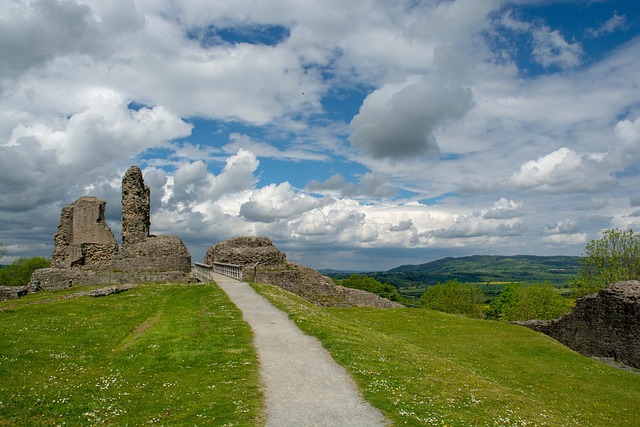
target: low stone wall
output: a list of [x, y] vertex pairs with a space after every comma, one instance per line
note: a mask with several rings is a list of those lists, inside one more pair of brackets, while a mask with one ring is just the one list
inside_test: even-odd
[[570, 312], [558, 319], [549, 321], [535, 320], [517, 323], [532, 329], [544, 333], [582, 354], [593, 357], [610, 358], [636, 368], [640, 368], [640, 281], [629, 281], [617, 283], [595, 294], [577, 300], [575, 308]]
[[39, 289], [37, 285], [29, 283], [29, 285], [21, 286], [0, 286], [0, 301], [4, 301], [9, 300], [16, 299], [27, 294], [37, 292]]
[[[329, 307], [352, 307], [356, 306], [380, 308], [387, 308], [404, 307], [400, 304], [391, 301], [369, 292], [336, 285], [332, 280], [310, 268], [293, 263], [288, 263], [288, 269], [257, 269], [257, 282], [274, 285], [300, 296], [315, 305]], [[247, 269], [242, 273], [246, 280], [253, 280], [253, 269]]]
[[49, 268], [35, 270], [32, 276], [30, 286], [36, 286], [41, 289], [52, 290], [64, 289], [80, 285], [102, 285], [140, 283], [188, 283], [193, 281], [190, 274], [185, 274], [185, 271], [137, 272], [97, 271], [70, 269], [62, 269]]
[[191, 255], [181, 239], [175, 236], [161, 235], [159, 236], [150, 236], [141, 241], [123, 246], [117, 258], [111, 262], [111, 266], [114, 270], [130, 272], [152, 272], [181, 271], [185, 273], [190, 273], [191, 269]]
[[285, 268], [287, 267], [287, 262], [286, 255], [277, 249], [267, 237], [262, 236], [258, 237], [237, 237], [211, 246], [207, 251], [204, 258], [204, 263], [210, 265], [217, 262], [240, 265], [253, 265], [257, 263], [262, 266]]

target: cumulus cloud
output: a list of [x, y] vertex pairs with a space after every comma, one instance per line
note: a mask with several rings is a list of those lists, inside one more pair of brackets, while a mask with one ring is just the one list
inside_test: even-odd
[[203, 202], [217, 200], [222, 197], [252, 190], [254, 185], [258, 180], [254, 174], [260, 164], [254, 153], [244, 150], [240, 151], [226, 159], [225, 166], [217, 176], [209, 172], [206, 163], [202, 161], [189, 162], [182, 165], [175, 171], [170, 191], [169, 204], [178, 207], [184, 207]]
[[513, 174], [510, 179], [510, 184], [520, 189], [533, 189], [544, 192], [595, 192], [611, 185], [615, 181], [608, 173], [600, 171], [604, 155], [599, 153], [595, 154], [579, 154], [567, 148], [563, 147], [547, 155], [540, 157], [536, 160], [526, 162], [521, 166], [519, 171]]
[[471, 91], [460, 86], [437, 79], [433, 79], [423, 76], [412, 76], [402, 83], [385, 85], [367, 96], [358, 113], [351, 122], [350, 142], [375, 158], [384, 158], [399, 159], [417, 155], [432, 157], [439, 152], [436, 136], [437, 131], [451, 121], [458, 119], [465, 115], [473, 106], [473, 98]]
[[394, 196], [397, 192], [395, 188], [389, 184], [389, 174], [378, 172], [368, 172], [359, 177], [358, 183], [348, 183], [342, 174], [335, 174], [323, 182], [312, 180], [305, 187], [306, 191], [332, 194], [337, 193], [343, 196], [350, 197], [361, 197], [386, 198]]
[[305, 214], [295, 222], [292, 235], [307, 241], [322, 238], [323, 241], [329, 243], [348, 242], [355, 244], [370, 242], [374, 241], [378, 236], [374, 229], [365, 223], [366, 215], [362, 212], [356, 209], [337, 209], [329, 207], [321, 210], [319, 209], [311, 211]]
[[[13, 128], [9, 137], [0, 148], [0, 191], [3, 195], [0, 204], [0, 209], [21, 210], [61, 200], [64, 205], [69, 202], [67, 194], [70, 190], [76, 195], [81, 195], [88, 190], [98, 191], [100, 181], [109, 180], [117, 174], [117, 166], [126, 162], [132, 157], [149, 148], [159, 146], [174, 138], [188, 135], [192, 127], [162, 107], [142, 108], [137, 111], [128, 108], [126, 100], [116, 93], [108, 90], [97, 90], [86, 96], [87, 108], [67, 118], [56, 118], [50, 121], [18, 125]], [[84, 182], [84, 188], [78, 184]]]
[[474, 216], [466, 216], [458, 219], [455, 223], [448, 227], [429, 231], [421, 234], [425, 237], [432, 237], [448, 239], [478, 237], [496, 237], [517, 236], [522, 235], [525, 229], [524, 223], [519, 220], [507, 222], [486, 222], [480, 221]]
[[400, 232], [410, 230], [413, 228], [413, 223], [412, 219], [407, 219], [409, 220], [403, 220], [397, 225], [395, 225], [389, 228], [389, 231], [396, 232]]
[[555, 234], [541, 237], [541, 242], [549, 243], [557, 245], [564, 245], [573, 246], [577, 245], [582, 246], [588, 242], [588, 238], [586, 233], [577, 233], [573, 234]]
[[[429, 256], [438, 256], [443, 250], [536, 253], [544, 242], [560, 252], [573, 251], [596, 228], [635, 225], [637, 220], [637, 166], [640, 156], [637, 79], [639, 39], [634, 39], [581, 66], [593, 44], [580, 45], [541, 17], [531, 22], [505, 10], [505, 2], [464, 0], [411, 2], [274, 0], [269, 2], [176, 2], [168, 0], [9, 0], [0, 17], [0, 221], [4, 243], [26, 254], [50, 245], [61, 207], [81, 195], [92, 194], [108, 200], [107, 217], [115, 233], [119, 220], [120, 176], [132, 162], [140, 165], [152, 190], [152, 230], [182, 236], [195, 256], [210, 244], [235, 235], [266, 234], [285, 250], [295, 247], [302, 260], [349, 268], [358, 261], [380, 266], [359, 251], [363, 248], [394, 249], [407, 254], [410, 248], [429, 248]], [[615, 38], [603, 36], [629, 27], [629, 18], [610, 10], [600, 26], [576, 29], [607, 44]], [[295, 186], [286, 181], [268, 182], [272, 163], [301, 162]], [[486, 34], [503, 38], [496, 48]], [[518, 11], [519, 1], [506, 6]]]
[[527, 211], [523, 203], [519, 203], [505, 198], [501, 198], [483, 217], [486, 219], [509, 219], [514, 218], [521, 217], [527, 214]]
[[544, 230], [546, 234], [570, 234], [576, 232], [579, 228], [579, 224], [574, 220], [570, 219], [566, 219], [561, 221], [551, 223], [546, 226]]
[[105, 2], [96, 8], [74, 1], [34, 0], [20, 2], [10, 1], [4, 12], [0, 15], [0, 79], [8, 80], [13, 79], [32, 68], [42, 67], [58, 58], [70, 56], [87, 56], [100, 61], [113, 53], [114, 40], [125, 34], [134, 32], [143, 28], [145, 23], [144, 17], [131, 0], [122, 0]]
[[271, 184], [253, 192], [248, 202], [244, 203], [240, 208], [239, 215], [249, 221], [267, 222], [267, 223], [300, 215], [305, 212], [319, 207], [327, 202], [323, 200], [296, 193], [288, 182], [279, 185]]
[[74, 114], [66, 120], [58, 120], [52, 125], [37, 123], [28, 126], [19, 125], [14, 128], [6, 145], [20, 145], [22, 140], [31, 138], [39, 141], [43, 148], [55, 151], [57, 161], [63, 165], [76, 165], [88, 170], [111, 160], [128, 158], [148, 148], [160, 145], [172, 139], [189, 135], [193, 127], [161, 106], [150, 108], [142, 108], [136, 111], [128, 108], [126, 100], [118, 93], [104, 88], [91, 91], [83, 96], [88, 105], [86, 109]]

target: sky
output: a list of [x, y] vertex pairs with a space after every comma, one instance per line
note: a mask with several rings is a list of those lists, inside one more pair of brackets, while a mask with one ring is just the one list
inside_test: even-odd
[[628, 0], [397, 0], [182, 0], [4, 0], [0, 5], [0, 238], [7, 253], [3, 264], [25, 256], [50, 256], [61, 209], [81, 196], [90, 195], [106, 200], [106, 219], [116, 238], [120, 239], [121, 179], [128, 166], [139, 165], [152, 192], [151, 233], [179, 235], [197, 263], [211, 245], [236, 236], [266, 236], [293, 261], [318, 269], [380, 271], [406, 264], [418, 264], [445, 257], [477, 254], [577, 255], [606, 228], [640, 229], [640, 2]]

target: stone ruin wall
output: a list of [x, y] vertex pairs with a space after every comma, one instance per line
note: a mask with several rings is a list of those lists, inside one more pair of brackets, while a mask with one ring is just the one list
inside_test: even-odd
[[268, 237], [238, 237], [214, 245], [208, 249], [204, 259], [205, 264], [211, 265], [215, 262], [239, 265], [243, 266], [243, 276], [249, 280], [253, 280], [254, 271], [253, 267], [258, 261], [257, 272], [257, 282], [275, 285], [295, 294], [318, 306], [337, 307], [345, 307], [360, 306], [384, 308], [403, 307], [400, 303], [393, 302], [374, 294], [361, 290], [353, 289], [336, 285], [331, 279], [310, 268], [292, 262], [288, 262], [285, 254], [277, 249]]
[[65, 288], [80, 284], [114, 284], [152, 282], [191, 282], [191, 255], [181, 239], [175, 236], [150, 236], [150, 189], [144, 183], [141, 170], [136, 166], [131, 166], [124, 175], [122, 181], [122, 247], [118, 248], [117, 243], [104, 218], [105, 202], [94, 197], [84, 196], [62, 209], [59, 225], [54, 239], [55, 247], [52, 257], [52, 268], [36, 270], [32, 276], [28, 290]]
[[53, 268], [71, 268], [75, 267], [82, 268], [95, 268], [106, 264], [118, 254], [118, 245], [114, 236], [106, 222], [104, 214], [106, 202], [97, 198], [84, 196], [62, 209], [60, 220], [54, 239], [55, 245], [51, 263]]
[[210, 247], [207, 251], [204, 258], [204, 263], [210, 265], [216, 262], [239, 265], [246, 267], [252, 267], [258, 262], [260, 267], [277, 268], [287, 268], [287, 262], [286, 255], [277, 249], [268, 237], [261, 237], [237, 237], [217, 244]]
[[636, 281], [618, 282], [596, 293], [577, 300], [575, 308], [570, 312], [558, 319], [549, 321], [535, 320], [517, 323], [543, 333], [557, 340], [572, 349], [584, 355], [602, 358], [611, 358], [632, 367], [640, 369], [640, 282]]
[[126, 172], [122, 180], [122, 246], [125, 247], [130, 244], [133, 244], [145, 241], [150, 236], [150, 188], [144, 184], [144, 180], [141, 170], [136, 166], [132, 166]]

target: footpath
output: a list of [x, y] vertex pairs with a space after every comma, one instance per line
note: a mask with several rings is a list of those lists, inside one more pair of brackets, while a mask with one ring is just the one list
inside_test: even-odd
[[245, 283], [214, 273], [214, 280], [225, 292], [236, 306], [243, 312], [243, 317], [254, 331], [254, 342], [260, 363], [261, 377], [265, 387], [266, 405], [266, 427], [273, 427], [312, 427], [366, 427], [385, 426], [391, 424], [381, 413], [362, 398], [352, 379], [343, 368], [336, 363], [316, 338], [303, 334], [284, 312], [279, 310]]

